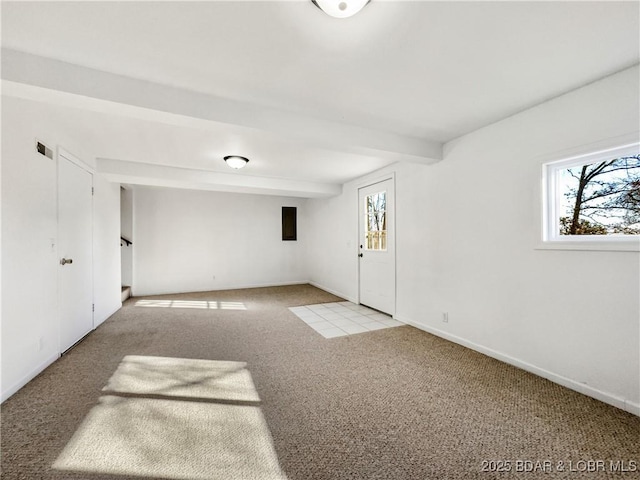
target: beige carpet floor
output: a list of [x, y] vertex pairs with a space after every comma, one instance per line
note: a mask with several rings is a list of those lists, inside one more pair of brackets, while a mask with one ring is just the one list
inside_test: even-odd
[[[196, 460], [206, 454], [215, 461], [229, 458], [206, 447], [220, 442], [214, 427], [219, 418], [236, 419], [256, 428], [257, 436], [270, 439], [264, 462], [271, 462], [268, 450], [276, 453], [279, 466], [271, 464], [264, 478], [279, 468], [289, 480], [378, 479], [399, 480], [524, 478], [640, 478], [640, 418], [414, 328], [404, 326], [326, 340], [287, 309], [293, 306], [339, 301], [338, 297], [306, 285], [298, 286], [161, 296], [129, 299], [118, 313], [1, 406], [2, 479], [67, 479], [187, 478], [171, 471], [178, 462], [196, 463], [194, 478], [207, 478], [207, 464]], [[172, 462], [149, 436], [143, 440], [153, 446], [153, 458], [162, 466], [156, 471], [122, 470], [116, 475], [90, 467], [94, 456], [98, 465], [102, 450], [91, 452], [82, 436], [94, 418], [104, 423], [93, 434], [106, 435], [121, 422], [130, 432], [131, 448], [139, 448], [141, 431], [151, 431], [179, 446], [185, 445], [184, 455]], [[180, 359], [210, 360], [225, 368], [240, 365], [238, 381], [230, 382], [230, 399], [212, 403], [202, 377], [171, 377]], [[162, 425], [181, 414], [187, 417], [173, 435], [162, 435]], [[143, 375], [150, 357], [172, 358], [149, 375]], [[118, 446], [113, 457], [124, 465], [137, 460]], [[206, 406], [224, 406], [203, 414], [192, 395]], [[234, 459], [245, 447], [229, 439]], [[613, 467], [631, 469], [636, 461], [636, 472], [612, 473]], [[188, 364], [187, 372], [197, 372], [204, 363]], [[259, 466], [255, 455], [248, 451], [243, 457]], [[218, 472], [209, 478], [237, 480]], [[243, 396], [240, 402], [233, 402], [236, 388]], [[536, 465], [545, 471], [525, 472]], [[178, 412], [179, 402], [189, 404]]]
[[288, 480], [280, 468], [271, 437], [259, 405], [260, 399], [245, 363], [196, 359], [181, 359], [151, 356], [125, 356], [106, 386], [97, 406], [93, 407], [53, 465], [53, 469], [75, 472], [127, 475], [184, 480], [207, 480], [212, 478], [252, 480]]

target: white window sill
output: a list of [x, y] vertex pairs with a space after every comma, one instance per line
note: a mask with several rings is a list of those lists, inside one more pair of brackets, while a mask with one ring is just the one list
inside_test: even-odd
[[552, 240], [540, 242], [535, 248], [538, 250], [564, 250], [587, 251], [609, 251], [632, 252], [640, 252], [640, 238], [625, 238], [623, 239], [603, 239], [593, 240], [589, 239], [573, 240]]

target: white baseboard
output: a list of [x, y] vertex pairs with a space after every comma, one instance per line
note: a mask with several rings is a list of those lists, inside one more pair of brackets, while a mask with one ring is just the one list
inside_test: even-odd
[[2, 403], [12, 396], [45, 369], [60, 357], [59, 352], [49, 357], [30, 372], [13, 385], [6, 390], [2, 391], [0, 399], [0, 403]]
[[517, 367], [568, 388], [601, 401], [638, 416], [640, 416], [640, 404], [635, 403], [630, 401], [602, 391], [549, 371], [489, 348], [475, 343], [463, 338], [418, 322], [409, 319], [395, 316], [397, 320], [437, 336], [461, 345], [506, 363]]
[[282, 286], [301, 285], [310, 283], [308, 280], [299, 280], [295, 281], [282, 282], [268, 283], [243, 284], [233, 285], [220, 285], [213, 288], [202, 290], [175, 290], [167, 291], [163, 290], [151, 291], [146, 291], [140, 292], [132, 287], [132, 297], [137, 297], [161, 295], [165, 295], [189, 293], [194, 293], [211, 292], [229, 290], [235, 290], [257, 288], [262, 288]]
[[243, 289], [260, 288], [277, 287], [281, 286], [302, 285], [310, 283], [306, 280], [299, 280], [297, 281], [280, 282], [270, 283], [244, 284], [244, 285], [226, 287], [225, 290], [236, 289]]
[[214, 289], [200, 290], [176, 291], [167, 291], [163, 290], [139, 292], [140, 291], [134, 291], [134, 287], [132, 287], [132, 297], [136, 297], [160, 295], [164, 295], [188, 293], [198, 293], [211, 291], [232, 290], [241, 289], [260, 288], [308, 284], [332, 294], [338, 296], [354, 303], [358, 303], [358, 300], [343, 293], [329, 288], [316, 282], [307, 280], [299, 280], [297, 281], [266, 283], [243, 284], [235, 285], [222, 285], [218, 286]]
[[358, 300], [343, 293], [329, 288], [317, 283], [318, 282], [310, 281], [306, 283], [308, 283], [313, 286], [322, 290], [345, 299], [346, 300], [357, 304]]
[[[49, 357], [21, 379], [9, 388], [1, 393], [0, 404], [13, 395], [30, 381], [54, 362], [61, 356], [59, 352]], [[122, 302], [114, 309], [108, 314], [98, 323], [95, 324], [93, 331], [122, 307]]]
[[637, 416], [640, 416], [640, 403], [636, 403], [629, 401], [625, 401], [625, 406], [624, 410]]

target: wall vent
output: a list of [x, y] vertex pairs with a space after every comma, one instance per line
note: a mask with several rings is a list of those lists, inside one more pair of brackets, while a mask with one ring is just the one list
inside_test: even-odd
[[36, 148], [37, 152], [51, 159], [53, 159], [53, 154], [52, 150], [45, 145], [39, 141], [36, 140]]

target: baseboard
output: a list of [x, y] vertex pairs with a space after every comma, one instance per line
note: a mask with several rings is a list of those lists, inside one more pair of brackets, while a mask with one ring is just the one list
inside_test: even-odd
[[358, 300], [343, 293], [329, 288], [318, 283], [313, 281], [308, 281], [307, 283], [315, 287], [342, 298], [353, 303], [358, 303]]
[[244, 289], [276, 287], [281, 286], [302, 285], [311, 283], [307, 280], [300, 280], [296, 281], [281, 282], [269, 283], [244, 284], [234, 285], [222, 285], [218, 286], [214, 289], [198, 290], [179, 290], [165, 291], [161, 290], [157, 291], [141, 293], [137, 291], [134, 292], [134, 288], [132, 286], [132, 297], [179, 294], [192, 293], [197, 293]]
[[549, 380], [570, 389], [591, 397], [608, 404], [635, 415], [640, 416], [640, 405], [600, 390], [594, 388], [520, 360], [487, 347], [475, 343], [463, 338], [418, 322], [409, 319], [396, 316], [395, 318], [401, 322], [471, 349]]
[[[49, 366], [61, 356], [59, 352], [49, 357], [43, 362], [8, 389], [2, 392], [0, 396], [0, 403], [4, 402]], [[111, 313], [107, 314], [102, 321], [94, 325], [94, 330], [115, 313], [123, 306], [120, 302], [119, 306], [112, 310]]]
[[34, 369], [13, 385], [9, 388], [1, 393], [0, 403], [2, 403], [12, 396], [34, 378], [60, 357], [60, 353], [56, 353], [48, 358]]
[[640, 416], [640, 403], [636, 403], [629, 401], [625, 401], [625, 406], [624, 410], [637, 416]]

